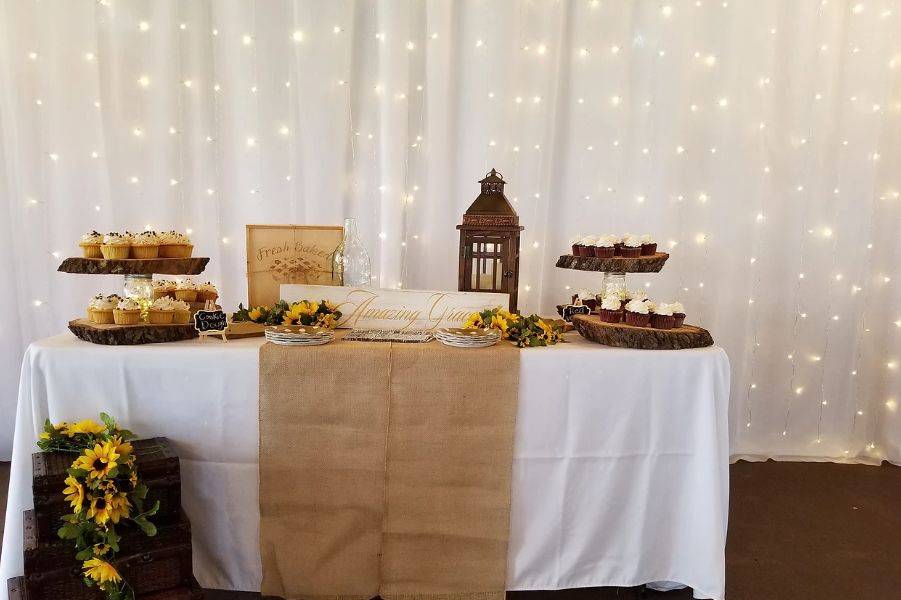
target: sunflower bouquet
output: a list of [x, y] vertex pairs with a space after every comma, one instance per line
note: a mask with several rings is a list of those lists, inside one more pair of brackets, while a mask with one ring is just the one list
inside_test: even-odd
[[68, 470], [63, 493], [73, 512], [63, 518], [63, 526], [57, 531], [60, 538], [74, 541], [77, 559], [82, 565], [84, 583], [90, 587], [98, 586], [110, 600], [134, 600], [134, 592], [112, 563], [119, 550], [120, 536], [115, 527], [125, 521], [130, 521], [150, 537], [156, 535], [156, 527], [148, 520], [159, 510], [159, 501], [147, 509], [144, 504], [148, 489], [139, 479], [132, 445], [128, 440], [135, 436], [129, 431], [119, 428], [109, 415], [101, 413], [102, 425], [89, 419], [75, 423], [61, 423], [54, 425], [48, 419], [37, 443], [42, 451], [78, 452], [79, 456]]
[[276, 305], [246, 308], [240, 303], [237, 311], [232, 316], [232, 321], [247, 321], [265, 325], [289, 325], [296, 324], [329, 328], [335, 328], [342, 314], [333, 303], [323, 300], [316, 302], [305, 300], [291, 304], [281, 299]]
[[519, 347], [536, 347], [552, 345], [562, 341], [562, 329], [558, 324], [544, 322], [537, 314], [524, 317], [498, 307], [478, 312], [472, 312], [463, 327], [490, 328], [500, 330], [503, 339], [508, 339]]

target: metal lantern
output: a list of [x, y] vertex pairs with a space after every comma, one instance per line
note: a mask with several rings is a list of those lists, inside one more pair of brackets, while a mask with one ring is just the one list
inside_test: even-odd
[[519, 225], [519, 217], [504, 194], [505, 181], [494, 168], [481, 182], [481, 193], [463, 215], [463, 223], [456, 228], [460, 230], [459, 279], [458, 290], [463, 291], [496, 292], [510, 294], [509, 311], [516, 311], [518, 291], [520, 234], [524, 228]]

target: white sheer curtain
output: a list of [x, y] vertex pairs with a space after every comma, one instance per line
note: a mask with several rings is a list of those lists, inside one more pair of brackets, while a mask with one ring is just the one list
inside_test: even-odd
[[56, 274], [59, 258], [76, 253], [79, 235], [89, 230], [189, 228], [199, 254], [211, 256], [208, 277], [220, 284], [226, 306], [245, 299], [245, 223], [339, 224], [344, 216], [358, 216], [382, 286], [453, 289], [456, 283], [456, 223], [479, 190], [475, 182], [493, 166], [502, 172], [524, 225], [520, 306], [549, 315], [575, 289], [599, 287], [599, 277], [553, 267], [574, 233], [651, 232], [672, 255], [663, 273], [629, 278], [660, 300], [682, 300], [692, 321], [709, 328], [733, 361], [732, 442], [735, 456], [901, 462], [901, 198], [901, 5], [886, 0], [574, 1], [350, 1], [0, 0], [0, 251], [6, 259], [0, 278], [0, 457], [9, 453], [20, 357], [29, 340], [63, 331], [94, 293], [119, 289], [118, 279]]

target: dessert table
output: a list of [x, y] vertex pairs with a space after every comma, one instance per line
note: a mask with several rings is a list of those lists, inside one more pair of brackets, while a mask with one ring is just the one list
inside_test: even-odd
[[[514, 456], [507, 582], [508, 590], [544, 590], [600, 586], [632, 586], [652, 582], [676, 582], [693, 587], [697, 598], [724, 598], [724, 556], [728, 510], [728, 439], [729, 363], [721, 347], [674, 351], [646, 351], [603, 347], [570, 332], [567, 344], [522, 351]], [[258, 468], [259, 427], [258, 418], [260, 338], [227, 341], [199, 340], [137, 346], [98, 346], [65, 334], [34, 342], [26, 352], [21, 375], [9, 495], [0, 566], [0, 600], [6, 600], [6, 579], [22, 573], [22, 511], [32, 506], [30, 457], [44, 422], [95, 418], [103, 410], [143, 437], [167, 436], [182, 460], [183, 504], [193, 524], [194, 572], [204, 587], [256, 591], [260, 583]]]

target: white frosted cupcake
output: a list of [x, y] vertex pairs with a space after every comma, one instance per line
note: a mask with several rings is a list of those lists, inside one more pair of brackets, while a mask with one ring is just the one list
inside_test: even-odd
[[103, 300], [104, 298], [103, 294], [98, 294], [91, 299], [86, 309], [87, 319], [94, 322], [93, 312], [98, 302]]
[[167, 296], [154, 300], [148, 310], [148, 321], [152, 324], [172, 324], [175, 312], [172, 304], [173, 300]]
[[103, 242], [100, 247], [101, 253], [103, 258], [108, 260], [121, 259], [125, 259], [129, 258], [131, 249], [131, 237], [129, 233], [122, 234], [115, 232], [110, 232], [103, 236]]
[[178, 300], [172, 300], [171, 305], [174, 312], [173, 323], [180, 324], [188, 324], [191, 320], [191, 306], [186, 302]]
[[91, 300], [91, 316], [94, 323], [101, 324], [110, 324], [114, 323], [114, 310], [121, 299], [118, 295], [104, 296], [99, 295]]
[[672, 329], [675, 325], [675, 319], [673, 315], [673, 311], [671, 305], [662, 302], [661, 304], [651, 307], [650, 325], [655, 328], [662, 329]]
[[197, 288], [193, 281], [189, 280], [178, 281], [175, 288], [175, 299], [190, 303], [197, 301], [197, 294], [198, 296]]
[[679, 302], [673, 302], [668, 305], [672, 311], [674, 319], [674, 327], [678, 328], [683, 326], [684, 322], [686, 316], [684, 306]]
[[168, 280], [154, 280], [151, 282], [153, 293], [153, 299], [155, 300], [162, 297], [169, 297], [174, 298], [176, 282]]
[[648, 303], [634, 298], [625, 305], [624, 320], [626, 324], [641, 327], [647, 327], [650, 321], [650, 313]]
[[599, 314], [601, 321], [609, 323], [617, 323], [621, 322], [623, 318], [622, 303], [621, 299], [618, 294], [609, 294], [602, 299]]
[[623, 238], [622, 257], [633, 258], [641, 256], [642, 252], [642, 241], [640, 237], [632, 234], [628, 234]]
[[170, 231], [159, 234], [159, 256], [166, 258], [190, 258], [192, 254], [193, 246], [187, 235], [173, 231]]
[[82, 248], [84, 258], [104, 258], [100, 248], [104, 239], [104, 235], [96, 231], [93, 231], [82, 236], [79, 246]]
[[215, 302], [219, 295], [216, 286], [210, 282], [206, 282], [197, 286], [197, 301], [202, 302], [209, 300]]
[[134, 325], [139, 323], [141, 315], [141, 307], [136, 301], [130, 298], [126, 298], [118, 302], [117, 306], [113, 311], [114, 322], [118, 325]]
[[652, 235], [646, 234], [640, 237], [641, 245], [641, 256], [652, 256], [656, 253], [657, 249], [657, 243], [653, 240]]
[[131, 257], [137, 259], [153, 259], [159, 256], [160, 243], [156, 232], [150, 231], [144, 231], [132, 236], [131, 245]]

